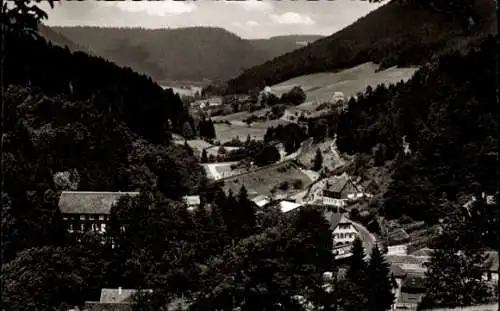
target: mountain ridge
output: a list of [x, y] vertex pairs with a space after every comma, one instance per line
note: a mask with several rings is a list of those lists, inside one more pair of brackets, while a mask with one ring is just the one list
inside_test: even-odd
[[348, 26], [330, 36], [322, 38], [309, 45], [293, 51], [253, 67], [227, 82], [227, 93], [234, 93], [246, 92], [252, 89], [275, 84], [300, 75], [346, 69], [370, 61], [380, 64], [382, 69], [394, 66], [403, 66], [420, 65], [427, 62], [439, 51], [451, 47], [471, 37], [496, 32], [495, 2], [491, 0], [476, 0], [474, 10], [476, 15], [476, 23], [469, 28], [464, 23], [464, 19], [457, 18], [428, 8], [422, 8], [411, 4], [398, 1], [392, 1], [377, 9]]
[[45, 26], [41, 33], [45, 38], [57, 45], [63, 46], [68, 45], [69, 50], [78, 50], [105, 58], [116, 63], [121, 66], [129, 67], [158, 81], [172, 80], [213, 81], [223, 81], [236, 76], [248, 68], [301, 46], [297, 41], [303, 41], [307, 42], [322, 37], [313, 35], [294, 35], [278, 36], [265, 39], [244, 39], [223, 28], [217, 27], [194, 27], [151, 29], [135, 27], [103, 27], [75, 26], [69, 27], [53, 26], [49, 27]]

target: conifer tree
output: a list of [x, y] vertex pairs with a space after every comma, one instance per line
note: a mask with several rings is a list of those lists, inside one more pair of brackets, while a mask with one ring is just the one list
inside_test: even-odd
[[238, 203], [237, 207], [238, 209], [237, 216], [239, 217], [242, 228], [242, 233], [241, 231], [242, 236], [248, 236], [254, 231], [256, 223], [255, 214], [255, 210], [253, 206], [253, 202], [248, 199], [248, 193], [244, 185], [241, 186], [238, 196]]
[[389, 264], [384, 259], [378, 246], [375, 246], [372, 251], [370, 260], [367, 269], [367, 273], [366, 294], [368, 302], [368, 311], [384, 311], [390, 308], [394, 301], [394, 296], [392, 292], [392, 283], [389, 276], [390, 272]]
[[365, 251], [361, 241], [358, 236], [354, 241], [351, 252], [352, 252], [352, 256], [350, 257], [348, 270], [346, 275], [348, 279], [359, 285], [364, 284], [366, 269], [367, 269], [367, 264], [365, 260]]
[[316, 150], [316, 154], [315, 157], [313, 161], [313, 169], [314, 171], [318, 171], [321, 170], [323, 162], [323, 159], [322, 154], [319, 148]]
[[200, 161], [202, 163], [207, 163], [209, 162], [208, 159], [207, 153], [205, 148], [204, 150], [203, 148]]

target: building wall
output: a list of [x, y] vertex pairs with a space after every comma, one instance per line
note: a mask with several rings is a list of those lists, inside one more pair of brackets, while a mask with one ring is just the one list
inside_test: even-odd
[[337, 199], [326, 196], [320, 196], [320, 199], [324, 205], [328, 205], [338, 207], [344, 207], [346, 204], [346, 200], [341, 199]]
[[359, 234], [352, 224], [345, 228], [341, 226], [344, 224], [339, 224], [333, 231], [332, 233], [334, 245], [337, 245], [338, 243], [347, 244], [351, 244]]
[[62, 216], [65, 222], [69, 233], [76, 232], [85, 232], [90, 230], [102, 234], [106, 233], [107, 226], [109, 218], [109, 215], [101, 214], [70, 214]]

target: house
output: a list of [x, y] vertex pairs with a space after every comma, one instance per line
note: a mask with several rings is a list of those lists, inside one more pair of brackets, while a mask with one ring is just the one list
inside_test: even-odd
[[399, 228], [392, 231], [388, 234], [389, 245], [396, 245], [409, 242], [410, 238], [409, 234], [403, 229]]
[[400, 294], [394, 306], [394, 310], [417, 310], [418, 305], [422, 299], [425, 294], [426, 290], [425, 278], [421, 276], [413, 275], [408, 275], [403, 281], [400, 290]]
[[183, 199], [186, 204], [188, 207], [187, 209], [190, 211], [197, 209], [200, 205], [201, 203], [200, 196], [198, 195], [192, 195], [188, 196], [184, 196]]
[[344, 207], [349, 199], [352, 195], [357, 196], [357, 194], [361, 192], [348, 176], [345, 173], [341, 175], [334, 178], [330, 181], [327, 181], [326, 186], [321, 195], [320, 199], [324, 205], [328, 205], [338, 207]]
[[90, 230], [102, 234], [106, 233], [106, 227], [110, 217], [111, 209], [118, 201], [121, 198], [127, 196], [136, 196], [140, 192], [104, 192], [70, 191], [62, 191], [59, 201], [59, 209], [67, 226], [68, 232], [85, 232]]
[[[89, 301], [85, 302], [83, 308], [79, 309], [78, 308], [69, 310], [70, 311], [74, 311], [78, 310], [83, 311], [133, 311], [134, 300], [135, 296], [139, 291], [135, 289], [123, 289], [120, 287], [116, 289], [112, 289], [104, 288], [101, 291], [100, 301]], [[139, 292], [146, 293], [150, 293], [154, 292], [150, 289], [146, 289]]]
[[397, 265], [391, 263], [390, 268], [391, 277], [394, 282], [392, 292], [394, 295], [394, 302], [392, 310], [393, 309], [394, 310], [399, 297], [401, 296], [401, 288], [403, 280], [407, 277], [407, 273]]
[[352, 255], [351, 250], [353, 241], [358, 237], [360, 238], [363, 244], [367, 257], [376, 243], [375, 238], [370, 234], [368, 230], [361, 225], [350, 220], [343, 214], [327, 211], [323, 215], [329, 223], [332, 231], [333, 247], [332, 251], [335, 255], [335, 259], [341, 259], [349, 257]]
[[329, 212], [327, 212], [327, 220], [329, 221], [332, 232], [334, 243], [335, 246], [340, 245], [346, 245], [346, 244], [350, 245], [355, 239], [359, 235], [357, 230], [352, 223], [344, 214]]
[[386, 259], [388, 263], [397, 265], [407, 273], [411, 273], [417, 275], [424, 275], [427, 270], [426, 264], [430, 261], [430, 256], [424, 256], [402, 255], [386, 255]]

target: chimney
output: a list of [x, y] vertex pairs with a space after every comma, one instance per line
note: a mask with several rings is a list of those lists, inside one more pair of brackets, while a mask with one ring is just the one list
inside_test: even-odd
[[118, 295], [121, 295], [122, 293], [122, 287], [118, 287]]

